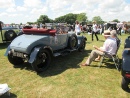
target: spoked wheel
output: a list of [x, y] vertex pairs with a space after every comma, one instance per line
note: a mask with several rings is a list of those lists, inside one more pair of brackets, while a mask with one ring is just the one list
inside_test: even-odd
[[35, 60], [32, 64], [32, 66], [36, 72], [42, 72], [46, 70], [50, 65], [51, 61], [51, 56], [49, 52], [47, 50], [43, 49], [44, 50], [40, 49], [37, 55]]
[[83, 42], [80, 44], [82, 44], [78, 50], [80, 52], [84, 51], [86, 45], [86, 41], [84, 39]]
[[7, 41], [11, 41], [18, 36], [17, 35], [15, 32], [16, 31], [11, 30], [9, 30], [5, 32], [5, 37]]
[[24, 60], [22, 58], [14, 56], [11, 54], [9, 55], [8, 53], [8, 58], [9, 62], [15, 66], [18, 66], [24, 63]]

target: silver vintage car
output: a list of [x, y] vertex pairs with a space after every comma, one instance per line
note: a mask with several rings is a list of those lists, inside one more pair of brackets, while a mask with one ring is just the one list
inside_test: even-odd
[[5, 55], [5, 56], [9, 56], [8, 57], [9, 62], [15, 66], [21, 65], [26, 61], [32, 65], [33, 69], [37, 72], [42, 72], [48, 68], [52, 60], [52, 57], [55, 57], [61, 55], [66, 55], [74, 51], [79, 50], [77, 51], [82, 51], [85, 49], [86, 43], [87, 38], [83, 36], [77, 35], [76, 35], [74, 31], [69, 31], [68, 27], [67, 26], [62, 24], [62, 25], [51, 23], [49, 25], [49, 23], [43, 28], [34, 28], [30, 26], [27, 26], [22, 29], [23, 31], [23, 33], [19, 36], [14, 39], [8, 47], [6, 52]]

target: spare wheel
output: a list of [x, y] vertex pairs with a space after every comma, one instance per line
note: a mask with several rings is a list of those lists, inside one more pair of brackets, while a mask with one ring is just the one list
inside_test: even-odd
[[76, 35], [74, 33], [73, 35], [69, 37], [68, 43], [68, 47], [71, 49], [72, 49], [76, 48], [78, 44], [78, 40]]
[[17, 34], [12, 30], [7, 30], [9, 31], [6, 31], [4, 35], [5, 35], [5, 39], [8, 41], [12, 41], [16, 36], [17, 38]]

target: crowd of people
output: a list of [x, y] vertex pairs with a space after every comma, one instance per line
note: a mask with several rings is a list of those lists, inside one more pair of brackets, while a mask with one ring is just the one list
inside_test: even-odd
[[93, 21], [92, 24], [88, 25], [84, 24], [83, 26], [81, 22], [80, 24], [77, 20], [74, 25], [71, 26], [71, 29], [75, 31], [77, 36], [77, 31], [80, 32], [79, 34], [78, 32], [78, 36], [82, 31], [84, 34], [85, 32], [89, 34], [92, 34], [92, 42], [94, 39], [93, 38], [94, 34], [98, 42], [98, 38], [97, 34], [101, 34], [105, 31], [103, 30], [111, 30], [109, 31], [114, 30], [116, 30], [118, 35], [122, 35], [120, 34], [128, 32], [130, 31], [129, 29], [127, 30], [126, 31], [126, 26], [122, 23], [123, 24], [119, 23], [114, 22], [116, 23], [113, 24], [112, 22], [111, 26], [109, 22], [108, 24], [110, 25], [105, 25], [108, 23], [104, 24], [97, 24], [96, 21]]

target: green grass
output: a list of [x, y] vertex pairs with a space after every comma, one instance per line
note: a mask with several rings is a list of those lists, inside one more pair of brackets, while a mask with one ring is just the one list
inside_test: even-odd
[[[81, 67], [79, 66], [80, 64], [85, 62], [89, 55], [92, 49], [92, 45], [102, 46], [104, 39], [103, 35], [98, 35], [98, 36], [100, 40], [96, 42], [96, 38], [92, 43], [91, 39], [91, 35], [84, 34], [87, 38], [88, 40], [86, 44], [86, 48], [84, 52], [74, 52], [66, 56], [62, 56], [55, 58], [54, 59], [49, 69], [46, 71], [38, 75], [32, 69], [30, 64], [26, 63], [22, 66], [14, 69], [13, 65], [8, 62], [7, 57], [4, 56], [5, 50], [6, 52], [7, 45], [0, 44], [0, 83], [7, 83], [11, 89], [10, 91], [12, 95], [8, 98], [130, 98], [130, 94], [122, 90], [120, 84], [121, 86], [121, 73], [118, 71], [116, 69], [112, 62], [108, 61], [100, 68], [98, 66], [99, 62], [94, 62], [90, 65], [92, 66], [85, 67]], [[126, 39], [128, 35], [121, 35], [123, 36], [119, 36], [122, 40], [121, 46], [118, 52], [119, 57], [121, 58], [122, 53], [124, 44], [124, 40]], [[106, 65], [107, 63], [111, 64], [107, 67]], [[6, 98], [6, 95], [2, 97]]]

